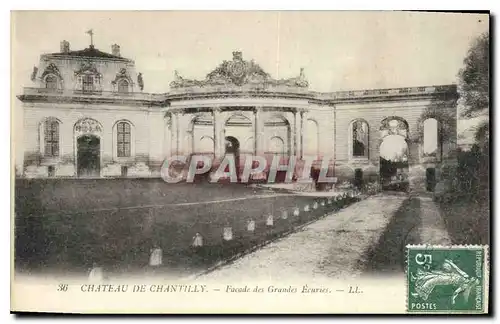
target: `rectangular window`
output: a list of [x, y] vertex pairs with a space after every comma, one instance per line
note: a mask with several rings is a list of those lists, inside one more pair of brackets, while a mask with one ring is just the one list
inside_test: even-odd
[[50, 91], [57, 90], [57, 78], [54, 76], [51, 75], [47, 76], [45, 80], [46, 82], [46, 89], [48, 89]]
[[55, 167], [53, 166], [48, 166], [48, 177], [54, 177], [55, 175]]
[[45, 136], [45, 156], [52, 157], [59, 156], [59, 125], [57, 121], [46, 121], [45, 124], [44, 134]]
[[83, 78], [82, 82], [83, 86], [83, 92], [93, 92], [94, 90], [94, 79], [92, 75], [84, 75]]
[[126, 122], [120, 122], [117, 126], [117, 156], [120, 157], [130, 157], [131, 153], [131, 141], [130, 124]]
[[122, 177], [126, 177], [128, 172], [128, 167], [126, 166], [121, 166], [121, 175]]
[[127, 93], [129, 89], [129, 85], [127, 81], [125, 80], [123, 80], [118, 83], [118, 92], [123, 93]]

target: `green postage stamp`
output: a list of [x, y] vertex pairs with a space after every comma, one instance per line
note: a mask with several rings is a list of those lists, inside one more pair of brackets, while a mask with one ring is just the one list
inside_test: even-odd
[[407, 312], [412, 313], [487, 313], [488, 283], [488, 247], [475, 245], [440, 246], [424, 245], [407, 245], [406, 271], [407, 285]]

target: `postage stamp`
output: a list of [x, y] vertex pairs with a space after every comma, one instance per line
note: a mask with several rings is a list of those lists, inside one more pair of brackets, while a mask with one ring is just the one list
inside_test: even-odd
[[407, 245], [407, 252], [406, 275], [407, 281], [407, 312], [414, 313], [482, 313], [486, 311], [487, 303], [487, 288], [488, 252], [488, 246], [470, 245], [445, 246]]

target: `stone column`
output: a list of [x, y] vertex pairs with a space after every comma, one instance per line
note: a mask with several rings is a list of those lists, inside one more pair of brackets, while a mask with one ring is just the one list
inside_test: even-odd
[[299, 117], [300, 119], [299, 113], [295, 110], [293, 113], [293, 130], [292, 134], [293, 140], [292, 155], [294, 155], [299, 158], [300, 135], [300, 124]]
[[254, 114], [254, 133], [255, 155], [258, 156], [263, 156], [264, 150], [264, 122], [262, 114], [262, 107], [255, 107]]
[[178, 112], [172, 112], [171, 115], [171, 134], [170, 139], [171, 137], [171, 147], [170, 151], [172, 156], [174, 155], [178, 155]]
[[187, 139], [189, 123], [188, 117], [190, 116], [184, 114], [184, 112], [179, 112], [178, 117], [178, 125], [177, 129], [178, 135], [178, 154], [181, 155], [187, 155], [189, 150]]
[[287, 141], [287, 147], [288, 155], [292, 155], [291, 156], [295, 155], [295, 113], [293, 112], [286, 112], [286, 117], [289, 123], [289, 131]]
[[297, 158], [302, 159], [303, 157], [303, 134], [304, 130], [303, 125], [303, 112], [302, 110], [298, 110], [295, 114], [295, 126], [296, 130], [295, 135], [296, 135], [295, 139], [296, 145], [296, 154]]
[[221, 158], [224, 154], [225, 149], [224, 128], [223, 122], [224, 122], [221, 112], [220, 108], [217, 107], [212, 110], [213, 117], [214, 131], [213, 138], [214, 136], [214, 152], [215, 158]]
[[164, 129], [163, 148], [163, 159], [165, 159], [169, 157], [172, 153], [171, 144], [171, 116], [167, 116], [165, 113], [164, 118]]

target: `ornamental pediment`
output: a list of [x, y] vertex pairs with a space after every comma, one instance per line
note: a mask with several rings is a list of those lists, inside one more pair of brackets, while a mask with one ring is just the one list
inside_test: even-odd
[[91, 118], [83, 118], [78, 121], [74, 126], [74, 130], [76, 134], [93, 134], [100, 133], [102, 132], [102, 128], [101, 124], [97, 121]]
[[115, 78], [112, 82], [112, 84], [116, 84], [119, 80], [124, 79], [126, 79], [129, 83], [133, 83], [130, 75], [126, 69], [127, 68], [121, 68], [117, 74], [116, 74]]
[[99, 71], [97, 69], [95, 65], [90, 62], [84, 62], [80, 65], [79, 69], [74, 72], [75, 75], [88, 74], [97, 75], [101, 75]]
[[56, 76], [60, 79], [62, 79], [62, 77], [59, 70], [55, 64], [54, 63], [50, 63], [45, 69], [41, 76], [42, 80], [46, 75], [51, 74], [55, 75]]
[[247, 85], [280, 86], [305, 88], [309, 86], [302, 68], [299, 76], [294, 78], [275, 80], [256, 63], [252, 60], [248, 61], [243, 60], [242, 53], [238, 51], [233, 52], [233, 60], [229, 61], [224, 61], [211, 72], [207, 74], [205, 80], [192, 80], [183, 78], [176, 70], [174, 80], [170, 85], [171, 88], [176, 88], [197, 87], [234, 85], [239, 86]]
[[407, 122], [399, 118], [395, 117], [393, 118], [388, 118], [384, 119], [381, 123], [380, 132], [381, 130], [381, 138], [391, 135], [398, 135], [402, 136], [406, 138], [408, 135], [408, 127]]

